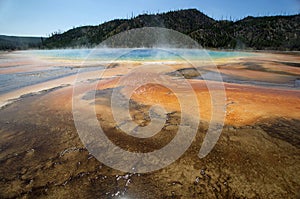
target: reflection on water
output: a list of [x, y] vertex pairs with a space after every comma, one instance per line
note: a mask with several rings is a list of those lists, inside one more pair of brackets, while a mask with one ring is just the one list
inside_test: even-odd
[[104, 68], [105, 67], [101, 66], [99, 67], [90, 67], [78, 69], [79, 68], [63, 67], [56, 67], [55, 69], [51, 69], [39, 71], [24, 72], [16, 73], [4, 74], [0, 74], [0, 94], [2, 94], [18, 89], [28, 86], [37, 84], [56, 79], [62, 78], [68, 76], [74, 75], [80, 73], [94, 71], [100, 70]]

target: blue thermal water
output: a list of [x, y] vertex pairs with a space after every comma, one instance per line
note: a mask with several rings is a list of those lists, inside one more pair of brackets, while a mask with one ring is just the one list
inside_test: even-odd
[[[83, 61], [87, 60], [108, 61], [158, 61], [163, 60], [171, 61], [207, 59], [212, 59], [247, 56], [253, 56], [250, 53], [234, 52], [210, 51], [193, 49], [127, 49], [115, 49], [104, 48], [100, 49], [75, 49], [53, 50], [43, 50], [21, 51], [19, 53], [32, 56], [49, 59], [58, 60], [66, 60]], [[20, 88], [56, 79], [82, 72], [96, 70], [100, 70], [102, 66], [97, 67], [87, 67], [79, 70], [71, 67], [56, 67], [51, 69], [31, 72], [27, 72], [8, 74], [0, 74], [0, 94], [6, 93]]]
[[194, 60], [201, 59], [212, 59], [225, 58], [245, 56], [253, 56], [253, 54], [249, 53], [229, 51], [212, 51], [193, 49], [124, 49], [116, 49], [102, 48], [100, 49], [71, 49], [49, 50], [45, 50], [23, 51], [26, 53], [36, 56], [52, 59], [82, 60], [94, 60], [111, 61], [115, 60], [134, 61], [144, 61], [175, 60], [190, 59]]

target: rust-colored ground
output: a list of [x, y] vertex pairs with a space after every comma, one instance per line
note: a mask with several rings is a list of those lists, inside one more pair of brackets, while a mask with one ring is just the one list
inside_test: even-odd
[[[199, 159], [198, 154], [211, 118], [211, 97], [206, 82], [195, 76], [187, 80], [194, 90], [198, 98], [201, 121], [196, 139], [186, 153], [173, 164], [158, 171], [146, 174], [130, 174], [114, 170], [97, 161], [82, 144], [77, 134], [72, 115], [72, 101], [75, 76], [70, 76], [31, 86], [0, 95], [1, 103], [28, 93], [39, 92], [33, 95], [27, 95], [0, 109], [0, 198], [116, 198], [197, 198], [300, 198], [300, 93], [299, 88], [294, 87], [294, 81], [299, 77], [300, 71], [299, 64], [299, 55], [265, 54], [254, 57], [217, 61], [217, 65], [224, 79], [225, 83], [209, 81], [211, 85], [224, 85], [226, 96], [226, 115], [223, 131], [217, 144], [207, 157]], [[78, 91], [84, 95], [96, 85], [98, 92], [96, 96], [96, 110], [99, 121], [112, 141], [129, 150], [147, 151], [160, 148], [169, 142], [176, 133], [178, 121], [180, 120], [179, 101], [169, 88], [156, 84], [147, 84], [137, 88], [132, 95], [120, 80], [133, 69], [139, 67], [141, 63], [116, 63], [104, 72], [103, 80], [96, 82], [100, 73], [88, 72], [84, 73], [84, 78], [92, 81]], [[115, 125], [111, 111], [110, 102], [112, 90], [118, 87], [124, 96], [132, 98], [131, 115], [136, 123], [143, 125], [148, 123], [147, 113], [149, 106], [159, 103], [171, 114], [167, 125], [158, 136], [142, 141], [125, 136]], [[5, 74], [17, 72], [11, 67], [25, 62], [0, 64]], [[174, 70], [191, 67], [179, 63], [172, 66]], [[151, 78], [158, 72], [150, 69], [147, 76]], [[172, 78], [172, 68], [163, 74]], [[129, 76], [131, 82], [143, 75]], [[201, 72], [211, 72], [212, 68], [204, 67]], [[191, 94], [182, 90], [188, 101]], [[194, 75], [189, 72], [189, 77]]]

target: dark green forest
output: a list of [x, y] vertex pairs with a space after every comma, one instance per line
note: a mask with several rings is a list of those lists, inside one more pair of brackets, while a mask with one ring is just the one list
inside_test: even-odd
[[241, 20], [236, 21], [224, 20], [215, 20], [207, 16], [201, 12], [195, 9], [190, 9], [186, 10], [180, 10], [157, 14], [145, 14], [129, 19], [120, 19], [114, 20], [95, 26], [85, 26], [74, 28], [63, 33], [57, 33], [48, 38], [44, 39], [37, 47], [45, 49], [64, 48], [93, 47], [112, 36], [127, 30], [144, 27], [161, 27], [175, 30], [188, 35], [204, 47], [208, 48], [229, 49], [272, 50], [300, 50], [300, 15], [282, 16], [252, 17], [247, 17]]
[[45, 38], [37, 37], [22, 37], [10, 36], [0, 35], [0, 50], [20, 50], [33, 49], [40, 48], [42, 47], [43, 39]]

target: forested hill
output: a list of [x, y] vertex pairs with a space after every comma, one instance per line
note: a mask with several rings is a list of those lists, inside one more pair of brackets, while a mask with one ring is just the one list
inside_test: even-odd
[[276, 50], [300, 50], [300, 15], [286, 16], [258, 17], [248, 17], [235, 22], [226, 20], [217, 21], [209, 17], [195, 9], [188, 9], [152, 15], [143, 14], [131, 19], [124, 19], [114, 20], [95, 26], [85, 26], [72, 29], [62, 34], [56, 34], [45, 40], [43, 46], [47, 48], [86, 47], [92, 47], [100, 43], [111, 36], [130, 29], [145, 27], [163, 27], [175, 30], [188, 35], [205, 47], [214, 48], [239, 49]]
[[120, 19], [114, 20], [95, 26], [86, 26], [74, 28], [61, 34], [55, 34], [43, 41], [42, 48], [65, 48], [88, 47], [94, 47], [106, 39], [121, 32], [135, 28], [148, 27], [162, 27], [175, 30], [188, 35], [205, 47], [212, 48], [237, 49], [272, 50], [300, 50], [300, 15], [284, 16], [252, 17], [247, 17], [241, 20], [237, 21], [221, 20], [217, 21], [209, 17], [195, 9], [189, 9], [157, 14], [145, 14], [129, 19]]

